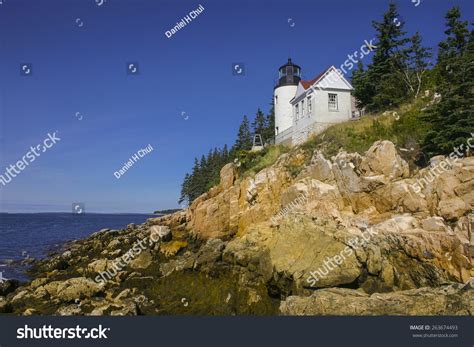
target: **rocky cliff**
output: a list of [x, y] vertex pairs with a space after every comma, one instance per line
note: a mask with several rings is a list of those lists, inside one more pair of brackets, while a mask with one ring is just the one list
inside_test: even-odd
[[[364, 155], [342, 152], [328, 159], [320, 151], [310, 152], [298, 148], [282, 156], [271, 166], [253, 175], [239, 175], [235, 164], [228, 164], [221, 171], [220, 184], [198, 198], [185, 210], [118, 231], [104, 230], [85, 240], [67, 244], [65, 252], [37, 263], [31, 272], [36, 279], [22, 287], [8, 282], [0, 291], [0, 311], [18, 314], [52, 313], [57, 314], [186, 314], [382, 315], [386, 314], [419, 315], [455, 314], [470, 315], [474, 313], [473, 269], [472, 264], [474, 237], [471, 233], [473, 221], [469, 216], [474, 202], [474, 158], [432, 157], [429, 167], [418, 170], [410, 167], [393, 143], [379, 140]], [[141, 239], [150, 241], [134, 255], [130, 252]], [[101, 281], [97, 275], [113, 268], [115, 274]], [[157, 242], [149, 239], [158, 230]], [[116, 259], [124, 261], [118, 269]], [[122, 260], [129, 253], [129, 261]]]

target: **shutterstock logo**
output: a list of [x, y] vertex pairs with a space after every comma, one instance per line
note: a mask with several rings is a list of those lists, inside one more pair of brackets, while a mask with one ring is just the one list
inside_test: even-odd
[[83, 339], [81, 338], [90, 339], [108, 339], [106, 332], [110, 331], [110, 328], [103, 328], [101, 324], [96, 328], [82, 328], [78, 325], [74, 328], [54, 328], [50, 325], [44, 325], [38, 328], [30, 328], [27, 324], [23, 327], [17, 329], [17, 339]]

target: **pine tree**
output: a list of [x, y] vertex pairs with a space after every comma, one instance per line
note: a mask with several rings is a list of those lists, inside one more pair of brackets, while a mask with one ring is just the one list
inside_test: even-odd
[[273, 102], [269, 105], [271, 105], [271, 107], [268, 113], [265, 118], [265, 129], [262, 136], [263, 137], [265, 142], [272, 141], [274, 140], [275, 132], [275, 120], [274, 107]]
[[432, 55], [429, 48], [422, 47], [422, 39], [420, 34], [417, 31], [416, 34], [410, 38], [410, 46], [402, 50], [393, 58], [393, 65], [400, 78], [405, 84], [408, 94], [415, 97], [419, 95], [423, 82], [423, 76], [426, 72], [430, 64], [428, 60]]
[[358, 61], [357, 69], [353, 70], [351, 80], [354, 90], [353, 94], [356, 99], [357, 107], [362, 108], [370, 103], [375, 92], [374, 86], [368, 79], [368, 73], [364, 69], [362, 61]]
[[380, 22], [373, 21], [373, 26], [376, 31], [376, 47], [372, 64], [370, 64], [365, 72], [359, 66], [359, 70], [354, 72], [353, 79], [355, 82], [355, 94], [359, 102], [359, 107], [366, 107], [370, 111], [376, 111], [390, 106], [394, 106], [400, 103], [405, 97], [407, 93], [404, 85], [397, 74], [395, 67], [400, 64], [404, 65], [403, 61], [404, 55], [401, 53], [409, 39], [405, 37], [405, 32], [403, 31], [404, 23], [400, 18], [395, 4], [390, 2], [388, 11], [384, 13], [383, 20]]
[[474, 105], [474, 29], [469, 36], [468, 23], [460, 20], [461, 14], [459, 8], [455, 7], [448, 12], [445, 18], [447, 27], [446, 33], [447, 39], [440, 43], [440, 54], [437, 68], [440, 73], [439, 90], [442, 99], [426, 113], [425, 119], [432, 123], [432, 129], [427, 135], [422, 147], [425, 152], [430, 156], [438, 154], [448, 154], [463, 145], [465, 151], [467, 139], [471, 137], [474, 132], [474, 111], [472, 105]]
[[258, 109], [254, 120], [252, 123], [253, 134], [259, 134], [263, 137], [265, 130], [266, 126], [265, 121], [265, 116], [261, 109], [259, 107]]
[[188, 201], [189, 201], [189, 186], [190, 176], [187, 172], [185, 175], [185, 177], [181, 186], [181, 192], [180, 197], [178, 201], [179, 205], [184, 204]]
[[249, 122], [247, 117], [248, 116], [244, 115], [243, 120], [239, 128], [236, 142], [235, 143], [233, 150], [235, 152], [242, 150], [250, 150], [252, 145], [252, 137], [249, 126]]
[[199, 165], [200, 169], [198, 177], [200, 178], [198, 180], [199, 184], [199, 195], [203, 193], [206, 186], [209, 178], [209, 174], [208, 170], [206, 157], [202, 154], [201, 159]]
[[222, 151], [221, 157], [221, 161], [220, 166], [222, 166], [229, 162], [229, 153], [227, 144], [225, 144]]
[[449, 10], [445, 16], [446, 24], [446, 28], [445, 32], [447, 39], [439, 43], [438, 62], [436, 68], [439, 77], [438, 84], [443, 84], [450, 80], [452, 76], [451, 72], [453, 68], [457, 63], [457, 59], [461, 56], [466, 46], [469, 39], [469, 35], [468, 22], [460, 20], [461, 16], [460, 7], [454, 7]]
[[381, 67], [383, 73], [387, 74], [391, 73], [390, 61], [400, 49], [402, 47], [408, 42], [408, 38], [404, 38], [406, 32], [403, 31], [404, 23], [399, 14], [395, 3], [390, 3], [388, 11], [384, 13], [382, 22], [373, 21], [372, 24], [377, 33], [376, 36], [377, 37], [376, 48], [373, 60], [373, 65]]
[[440, 43], [439, 46], [438, 63], [442, 64], [447, 59], [461, 55], [468, 44], [469, 36], [468, 21], [460, 21], [461, 15], [460, 8], [456, 6], [449, 10], [445, 16], [447, 29], [444, 31], [447, 36], [446, 40]]
[[188, 195], [189, 201], [193, 201], [194, 199], [200, 195], [199, 178], [200, 171], [199, 162], [197, 158], [194, 159], [194, 164], [192, 170], [192, 172], [190, 176], [188, 188]]

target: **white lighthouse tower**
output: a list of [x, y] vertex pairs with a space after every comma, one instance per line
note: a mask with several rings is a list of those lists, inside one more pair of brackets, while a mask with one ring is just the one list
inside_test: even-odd
[[298, 84], [301, 79], [301, 68], [293, 63], [290, 57], [287, 63], [279, 68], [279, 78], [274, 90], [274, 101], [275, 123], [275, 130], [276, 142], [280, 143], [286, 140], [286, 136], [282, 133], [288, 129], [287, 133], [291, 139], [291, 130], [288, 130], [292, 127], [293, 121], [293, 115], [292, 106], [289, 101], [295, 97]]

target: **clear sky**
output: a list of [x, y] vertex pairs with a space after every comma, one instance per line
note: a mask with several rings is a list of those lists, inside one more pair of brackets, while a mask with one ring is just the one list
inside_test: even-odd
[[[0, 174], [23, 157], [29, 150], [55, 131], [61, 140], [30, 164], [6, 186], [0, 185], [0, 212], [71, 211], [72, 202], [84, 202], [88, 212], [143, 212], [176, 207], [182, 178], [192, 165], [194, 157], [207, 153], [210, 148], [232, 143], [243, 115], [253, 116], [258, 107], [268, 110], [278, 69], [290, 57], [302, 67], [303, 77], [309, 79], [330, 65], [339, 65], [366, 41], [374, 37], [371, 20], [379, 20], [388, 6], [388, 0], [286, 0], [259, 1], [199, 0], [106, 0], [101, 6], [93, 0], [0, 0]], [[444, 38], [444, 13], [454, 5], [460, 5], [465, 19], [473, 20], [474, 2], [469, 0], [422, 0], [418, 7], [409, 0], [397, 0], [408, 33], [420, 31], [426, 45], [434, 47]], [[150, 143], [154, 150], [137, 162], [118, 180], [114, 175], [133, 154]], [[170, 38], [164, 33], [200, 4], [205, 8], [200, 15]], [[233, 76], [232, 63], [245, 63], [245, 76]], [[138, 63], [139, 75], [127, 75], [126, 63]], [[20, 65], [24, 63], [32, 64], [32, 74], [21, 77]]]

